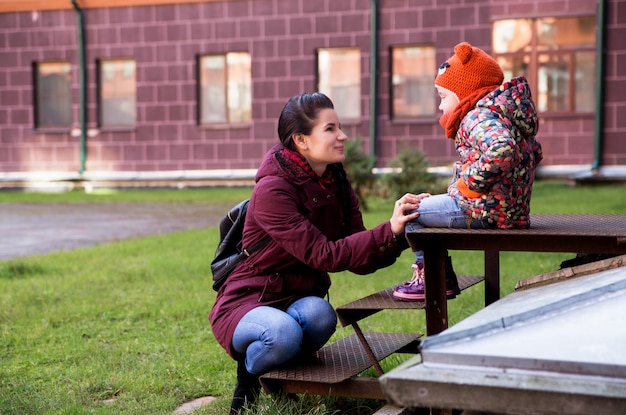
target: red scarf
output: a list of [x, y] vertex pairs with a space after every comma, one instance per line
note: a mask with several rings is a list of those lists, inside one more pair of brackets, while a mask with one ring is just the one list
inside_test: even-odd
[[461, 121], [470, 110], [474, 108], [477, 102], [486, 95], [499, 87], [500, 86], [488, 86], [477, 90], [472, 93], [459, 102], [454, 110], [450, 113], [442, 115], [439, 121], [446, 133], [446, 137], [450, 139], [454, 139], [459, 128]]
[[292, 151], [284, 147], [280, 154], [283, 156], [283, 160], [292, 162], [296, 166], [300, 168], [312, 179], [319, 182], [322, 187], [326, 188], [332, 185], [335, 181], [334, 176], [331, 171], [327, 168], [321, 177], [318, 176], [304, 156], [297, 152]]

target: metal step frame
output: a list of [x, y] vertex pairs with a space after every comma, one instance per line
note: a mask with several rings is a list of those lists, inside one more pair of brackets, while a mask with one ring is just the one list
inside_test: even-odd
[[[360, 398], [384, 399], [377, 377], [357, 377], [357, 375], [372, 366], [372, 362], [361, 341], [354, 333], [322, 348], [310, 359], [297, 365], [292, 365], [276, 369], [261, 376], [260, 381], [265, 393], [276, 393], [280, 391], [287, 393], [304, 393], [322, 395], [345, 396]], [[399, 351], [416, 353], [421, 334], [401, 333], [389, 333], [372, 332], [363, 334], [378, 361]]]

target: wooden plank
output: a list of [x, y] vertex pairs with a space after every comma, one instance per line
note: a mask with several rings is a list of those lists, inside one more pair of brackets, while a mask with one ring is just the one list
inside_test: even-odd
[[400, 406], [442, 408], [471, 410], [502, 414], [528, 414], [532, 413], [586, 415], [591, 414], [614, 415], [623, 415], [626, 407], [626, 385], [623, 380], [591, 376], [561, 376], [551, 373], [526, 371], [484, 370], [479, 367], [474, 369], [453, 367], [448, 368], [440, 367], [431, 369], [420, 363], [409, 370], [391, 372], [381, 377], [381, 384], [390, 402]]
[[622, 255], [573, 267], [568, 267], [552, 272], [543, 274], [518, 281], [515, 286], [515, 290], [518, 291], [526, 289], [549, 284], [598, 272], [609, 269], [617, 268], [622, 266], [626, 266], [626, 255]]
[[[366, 378], [353, 378], [358, 374], [371, 367], [372, 363], [363, 346], [356, 335], [352, 334], [319, 350], [312, 358], [295, 365], [282, 367], [262, 375], [260, 381], [263, 388], [267, 393], [282, 391], [289, 393], [306, 393], [367, 398], [384, 399], [379, 387], [377, 378], [368, 378], [375, 381], [375, 386]], [[400, 350], [406, 351], [411, 348], [413, 353], [417, 353], [417, 345], [421, 334], [401, 333], [363, 333], [377, 359], [380, 360]]]
[[330, 384], [325, 382], [301, 381], [298, 382], [264, 378], [260, 380], [263, 388], [266, 393], [276, 393], [281, 392], [295, 394], [309, 394], [327, 396], [349, 397], [356, 398], [385, 400], [386, 398], [381, 389], [378, 378], [370, 377], [353, 377], [341, 382]]
[[[394, 287], [391, 287], [344, 305], [337, 307], [336, 310], [340, 323], [345, 327], [383, 310], [424, 309], [425, 305], [424, 301], [401, 301], [393, 297]], [[464, 290], [484, 280], [484, 276], [472, 275], [461, 275], [457, 277], [460, 289]]]
[[[354, 333], [324, 347], [317, 352], [311, 358], [296, 365], [290, 365], [276, 369], [261, 376], [262, 379], [308, 380], [317, 382], [332, 383], [338, 383], [364, 371], [372, 365], [368, 356], [358, 338]], [[422, 334], [408, 333], [388, 333], [370, 332], [364, 334], [377, 359], [381, 360], [410, 343], [415, 342], [420, 338]], [[417, 353], [417, 344], [414, 351]]]

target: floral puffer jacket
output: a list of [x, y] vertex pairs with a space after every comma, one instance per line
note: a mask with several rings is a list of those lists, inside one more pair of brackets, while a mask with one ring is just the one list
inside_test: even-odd
[[538, 119], [528, 83], [524, 77], [518, 77], [502, 85], [479, 100], [474, 108], [465, 115], [461, 122], [455, 138], [456, 149], [460, 160], [454, 164], [454, 176], [448, 192], [466, 213], [476, 219], [486, 222], [489, 227], [498, 228], [526, 228], [530, 226], [530, 203], [535, 170], [542, 158], [541, 144], [535, 139], [538, 129]]

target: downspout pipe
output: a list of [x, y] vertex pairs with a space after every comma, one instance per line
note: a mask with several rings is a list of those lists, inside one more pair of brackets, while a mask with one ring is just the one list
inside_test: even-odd
[[370, 34], [371, 38], [370, 55], [370, 96], [369, 149], [369, 153], [372, 158], [373, 167], [376, 167], [377, 150], [376, 145], [377, 141], [378, 119], [378, 34], [379, 4], [378, 0], [371, 0], [371, 8], [370, 12], [371, 24]]
[[76, 0], [70, 0], [77, 15], [77, 37], [79, 61], [79, 80], [80, 84], [79, 89], [79, 97], [80, 101], [79, 108], [80, 136], [80, 159], [79, 176], [83, 174], [85, 170], [86, 158], [87, 117], [86, 98], [87, 94], [86, 73], [86, 66], [84, 26], [84, 16], [83, 11]]
[[595, 116], [594, 139], [594, 155], [592, 165], [592, 173], [597, 173], [601, 165], [602, 158], [603, 142], [604, 100], [604, 73], [605, 39], [605, 18], [606, 0], [598, 0], [597, 17], [596, 59], [596, 98], [595, 102], [596, 106]]

